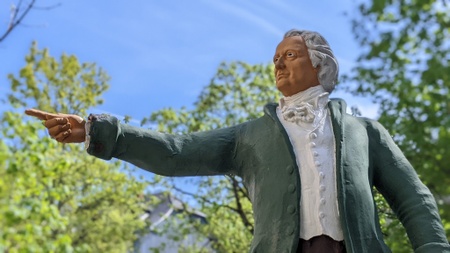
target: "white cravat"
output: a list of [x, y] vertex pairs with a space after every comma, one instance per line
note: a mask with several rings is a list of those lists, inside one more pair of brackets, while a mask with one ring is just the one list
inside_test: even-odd
[[284, 120], [295, 123], [302, 127], [315, 127], [319, 124], [322, 124], [326, 114], [326, 105], [328, 101], [329, 93], [325, 91], [321, 85], [317, 85], [306, 90], [293, 95], [289, 97], [284, 97], [280, 99], [280, 105], [279, 107]]
[[315, 236], [324, 234], [329, 236], [335, 240], [339, 241], [343, 240], [343, 234], [339, 216], [337, 197], [335, 159], [335, 144], [331, 121], [327, 106], [329, 94], [319, 85], [289, 97], [285, 97], [280, 100], [280, 105], [277, 109], [277, 114], [289, 137], [292, 144], [300, 172], [301, 184], [300, 217], [300, 238], [307, 240]]

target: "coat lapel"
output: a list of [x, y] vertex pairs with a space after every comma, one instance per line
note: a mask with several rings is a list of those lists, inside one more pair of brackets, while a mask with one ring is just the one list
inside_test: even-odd
[[344, 116], [346, 113], [346, 104], [344, 100], [340, 99], [332, 99], [328, 104], [329, 110], [330, 110], [333, 133], [335, 137], [336, 155], [336, 180], [337, 190], [338, 206], [340, 213], [341, 222], [345, 241], [348, 252], [354, 252], [352, 240], [349, 229], [349, 217], [347, 217], [348, 212], [346, 204], [346, 194], [344, 169], [345, 145], [346, 145], [344, 133], [345, 127], [344, 120]]

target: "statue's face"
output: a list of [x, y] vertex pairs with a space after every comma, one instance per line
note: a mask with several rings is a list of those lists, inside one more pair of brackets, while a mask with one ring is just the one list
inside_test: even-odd
[[289, 37], [282, 40], [277, 47], [273, 60], [275, 65], [275, 74], [277, 89], [285, 96], [290, 96], [314, 86], [319, 85], [317, 74], [318, 68], [313, 68], [304, 39], [300, 36], [292, 36], [294, 37]]

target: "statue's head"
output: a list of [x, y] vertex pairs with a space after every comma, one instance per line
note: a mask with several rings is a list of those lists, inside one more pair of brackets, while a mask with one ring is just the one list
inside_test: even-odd
[[282, 92], [284, 96], [290, 96], [309, 88], [321, 84], [326, 91], [331, 92], [334, 88], [337, 82], [338, 72], [338, 64], [328, 43], [319, 33], [310, 31], [298, 30], [292, 29], [285, 34], [283, 39], [277, 47], [274, 57], [276, 83], [278, 89]]

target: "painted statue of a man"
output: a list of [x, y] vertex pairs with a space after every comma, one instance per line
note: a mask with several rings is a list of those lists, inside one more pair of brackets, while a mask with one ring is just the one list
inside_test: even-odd
[[338, 64], [326, 40], [317, 32], [289, 30], [278, 45], [273, 60], [275, 65], [276, 87], [284, 95], [279, 104], [271, 103], [264, 107], [265, 116], [233, 127], [181, 135], [166, 134], [122, 124], [115, 117], [104, 115], [90, 115], [87, 122], [77, 115], [53, 114], [33, 109], [25, 112], [44, 121], [50, 135], [61, 143], [87, 142], [87, 152], [96, 157], [108, 160], [114, 157], [131, 163], [143, 169], [166, 176], [184, 176], [234, 174], [242, 178], [253, 205], [255, 227], [250, 252], [351, 252], [355, 253], [372, 252], [391, 252], [383, 240], [372, 190], [375, 186], [384, 196], [405, 227], [415, 252], [450, 252], [450, 248], [432, 194], [421, 182], [414, 170], [385, 129], [378, 122], [364, 118], [357, 118], [346, 113], [346, 103], [342, 100], [329, 98], [329, 93], [334, 89], [338, 74]]

